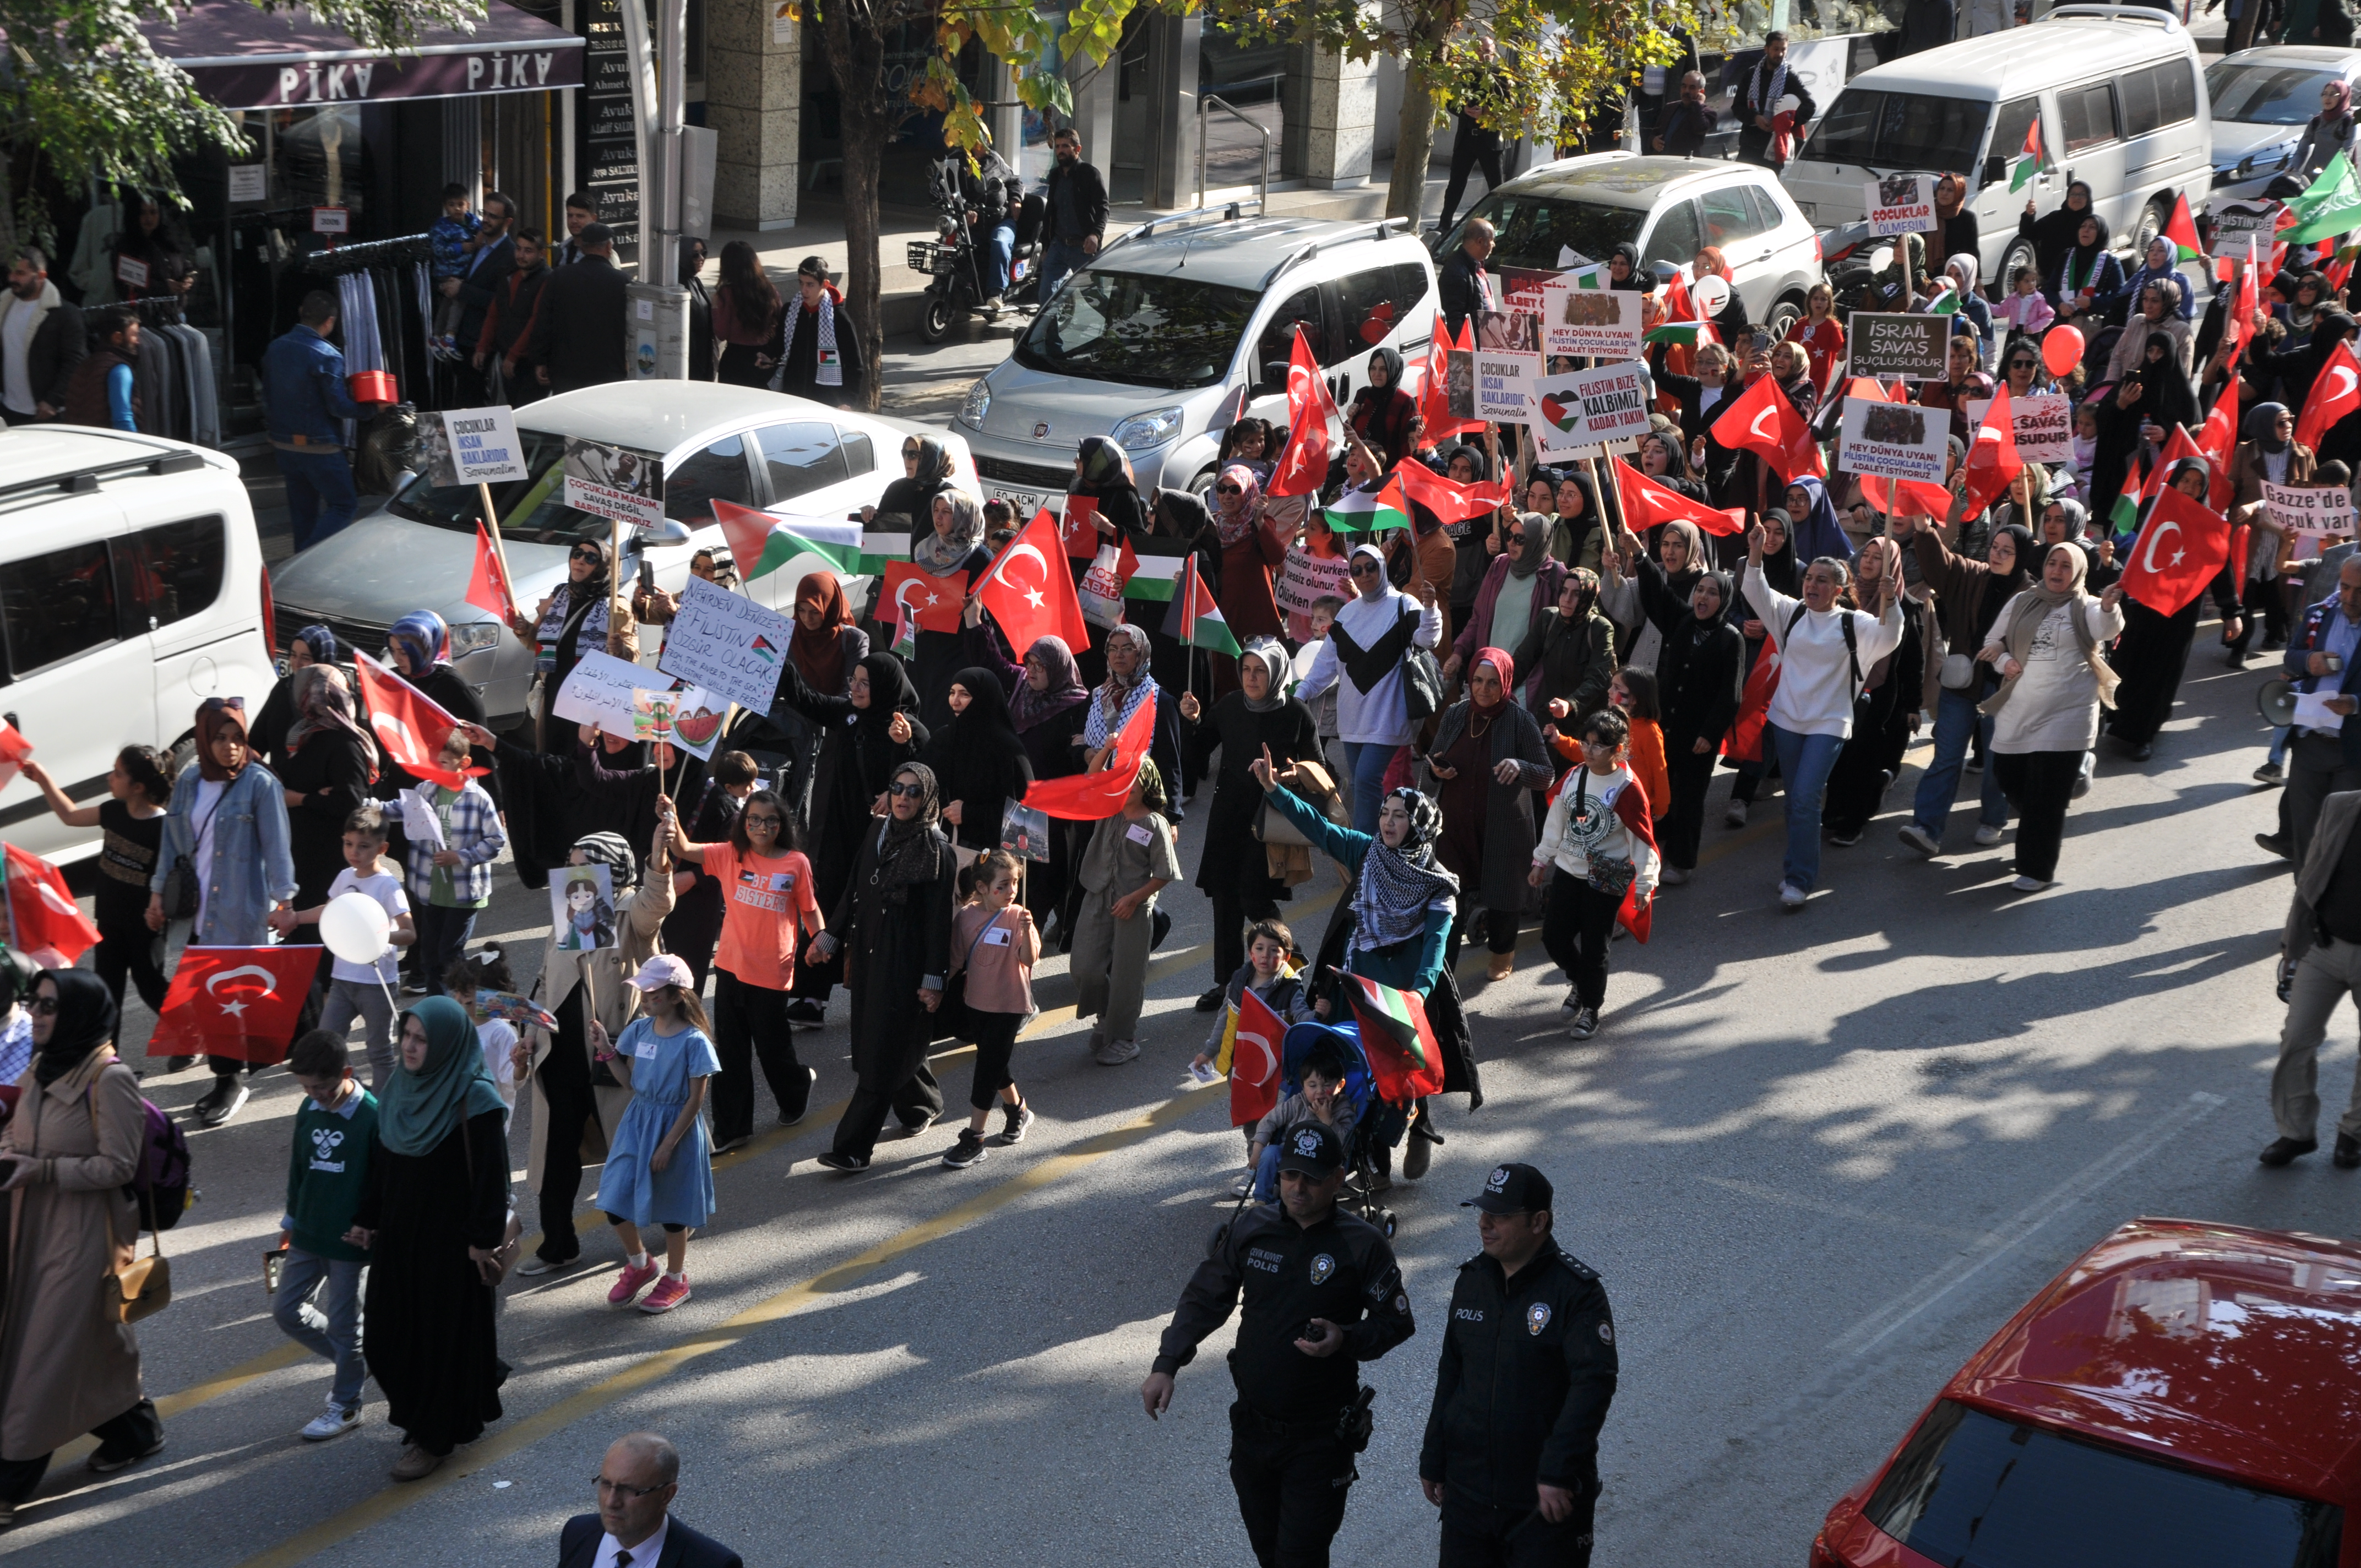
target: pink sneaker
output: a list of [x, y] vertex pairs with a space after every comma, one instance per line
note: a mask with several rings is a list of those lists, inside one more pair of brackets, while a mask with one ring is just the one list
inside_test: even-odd
[[645, 1265], [635, 1268], [628, 1263], [607, 1296], [609, 1306], [620, 1308], [629, 1306], [663, 1272], [652, 1256]]
[[676, 1279], [668, 1276], [659, 1279], [655, 1287], [639, 1305], [639, 1310], [645, 1313], [657, 1314], [667, 1311], [689, 1299], [691, 1290], [684, 1274]]

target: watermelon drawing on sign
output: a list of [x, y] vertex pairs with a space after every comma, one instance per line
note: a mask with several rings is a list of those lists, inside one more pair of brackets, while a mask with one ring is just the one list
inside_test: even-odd
[[1582, 415], [1578, 403], [1564, 400], [1556, 394], [1543, 396], [1541, 402], [1542, 411], [1545, 418], [1563, 433], [1572, 433], [1580, 426]]
[[723, 713], [706, 708], [700, 708], [693, 713], [676, 715], [674, 721], [674, 732], [686, 744], [695, 748], [703, 748], [718, 735], [725, 717]]

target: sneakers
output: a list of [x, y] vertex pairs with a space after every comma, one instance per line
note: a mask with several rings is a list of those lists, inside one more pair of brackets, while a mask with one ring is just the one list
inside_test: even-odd
[[1570, 987], [1559, 1009], [1562, 1014], [1571, 1016], [1578, 1012], [1582, 1005], [1577, 990]]
[[817, 1069], [807, 1066], [803, 1069], [807, 1079], [803, 1103], [795, 1109], [792, 1116], [783, 1105], [779, 1116], [779, 1126], [792, 1126], [800, 1123], [808, 1113], [811, 1090], [817, 1080]]
[[844, 1154], [832, 1149], [817, 1156], [817, 1163], [825, 1168], [842, 1173], [851, 1173], [865, 1170], [870, 1165], [869, 1157]]
[[710, 1149], [710, 1157], [717, 1158], [735, 1152], [750, 1144], [752, 1135], [749, 1133], [726, 1139], [715, 1141]]
[[1792, 912], [1803, 908], [1809, 895], [1807, 891], [1791, 883], [1782, 882], [1778, 891], [1778, 898], [1783, 909]]
[[1586, 1005], [1577, 1009], [1569, 1026], [1568, 1033], [1571, 1037], [1577, 1039], [1587, 1039], [1596, 1034], [1599, 1026], [1598, 1012], [1596, 1007]]
[[1998, 843], [2005, 831], [2004, 828], [1987, 824], [1979, 824], [1974, 833], [1974, 842], [1981, 847], [1989, 847]]
[[1692, 873], [1689, 870], [1667, 864], [1661, 869], [1659, 876], [1660, 884], [1674, 886], [1684, 885], [1691, 880]]
[[2340, 1132], [2335, 1138], [2332, 1162], [2336, 1168], [2348, 1169], [2361, 1168], [2361, 1139]]
[[1004, 1125], [997, 1138], [1005, 1146], [1012, 1146], [1022, 1142], [1037, 1117], [1027, 1102], [1013, 1106], [1003, 1105]]
[[1099, 1065], [1105, 1066], [1124, 1065], [1137, 1058], [1141, 1053], [1141, 1048], [1136, 1040], [1115, 1039], [1104, 1042], [1094, 1053], [1094, 1058]]
[[2091, 790], [2093, 781], [2095, 760], [2095, 752], [2085, 751], [2075, 782], [2070, 790], [2070, 798], [2079, 799], [2086, 795]]
[[784, 1013], [792, 1028], [815, 1029], [824, 1026], [825, 1019], [825, 1005], [818, 1000], [809, 998], [792, 998], [785, 1004]]
[[433, 1454], [415, 1442], [405, 1445], [400, 1457], [390, 1472], [391, 1478], [398, 1482], [410, 1482], [422, 1479], [440, 1467], [445, 1456]]
[[899, 1135], [906, 1138], [916, 1138], [926, 1133], [939, 1118], [935, 1115], [928, 1115], [923, 1120], [915, 1124], [904, 1122], [899, 1124]]
[[1745, 827], [1748, 819], [1748, 802], [1733, 798], [1729, 802], [1724, 817], [1725, 825], [1732, 828]]
[[127, 1453], [103, 1444], [93, 1453], [87, 1463], [87, 1468], [94, 1474], [104, 1475], [119, 1472], [160, 1452], [166, 1441], [160, 1434], [154, 1444], [142, 1452]]
[[1217, 985], [1203, 992], [1197, 998], [1194, 1004], [1195, 1010], [1201, 1013], [1213, 1013], [1223, 1005], [1225, 996], [1225, 987]]
[[360, 1422], [359, 1407], [341, 1408], [332, 1405], [301, 1429], [300, 1435], [304, 1441], [316, 1442], [328, 1441], [357, 1429]]
[[635, 1267], [627, 1260], [624, 1267], [607, 1297], [609, 1305], [618, 1308], [629, 1306], [656, 1279], [661, 1270], [651, 1256], [646, 1263]]
[[203, 1127], [214, 1127], [225, 1124], [248, 1100], [251, 1091], [235, 1076], [219, 1076], [213, 1086], [192, 1107], [193, 1117]]
[[2014, 890], [2020, 893], [2031, 893], [2043, 891], [2051, 885], [2050, 882], [2026, 875], [2018, 875], [2012, 884]]
[[988, 1151], [983, 1135], [972, 1126], [962, 1130], [956, 1143], [941, 1158], [946, 1168], [965, 1168], [987, 1158]]
[[2284, 782], [2285, 774], [2281, 764], [2268, 761], [2254, 771], [2251, 776], [2255, 781], [2268, 784], [2277, 784]]
[[1495, 984], [1510, 978], [1513, 971], [1514, 962], [1514, 953], [1497, 953], [1489, 955], [1488, 965], [1488, 981]]
[[689, 1299], [691, 1291], [685, 1275], [675, 1276], [665, 1274], [660, 1277], [654, 1288], [639, 1304], [638, 1310], [653, 1315], [668, 1311]]
[[1928, 859], [1936, 858], [1941, 854], [1941, 845], [1935, 837], [1913, 822], [1903, 826], [1896, 832], [1901, 842]]
[[1104, 1030], [1094, 1027], [1090, 1033], [1086, 1044], [1086, 1049], [1095, 1056], [1103, 1050], [1105, 1045], [1105, 1036]]
[[1852, 847], [1858, 845], [1862, 835], [1861, 829], [1837, 830], [1830, 833], [1828, 839], [1830, 844], [1837, 847]]
[[516, 1271], [520, 1276], [529, 1277], [544, 1276], [572, 1267], [579, 1261], [579, 1255], [561, 1259], [553, 1259], [537, 1253], [524, 1259]]
[[2283, 1168], [2298, 1157], [2316, 1151], [2318, 1146], [2315, 1138], [2296, 1139], [2281, 1136], [2264, 1147], [2257, 1155], [2257, 1162], [2268, 1168]]

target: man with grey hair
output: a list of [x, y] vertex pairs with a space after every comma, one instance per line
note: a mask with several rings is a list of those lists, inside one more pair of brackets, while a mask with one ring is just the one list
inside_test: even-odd
[[562, 1530], [559, 1568], [743, 1568], [739, 1554], [684, 1523], [670, 1519], [668, 1510], [678, 1491], [679, 1454], [671, 1442], [653, 1431], [632, 1431], [616, 1440], [607, 1451], [593, 1482], [598, 1511], [571, 1518]]
[[6, 294], [0, 297], [0, 415], [11, 426], [56, 418], [64, 403], [67, 385], [86, 351], [86, 327], [80, 309], [65, 302], [47, 275], [48, 258], [38, 247], [26, 245], [10, 260]]

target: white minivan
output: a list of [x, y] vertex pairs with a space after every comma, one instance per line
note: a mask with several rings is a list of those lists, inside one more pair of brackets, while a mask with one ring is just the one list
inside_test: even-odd
[[[2116, 247], [2137, 255], [2169, 219], [2177, 193], [2202, 201], [2213, 180], [2211, 108], [2196, 43], [2185, 27], [2167, 13], [2135, 5], [2060, 5], [2037, 22], [1910, 55], [1856, 75], [1824, 114], [1781, 181], [1820, 230], [1861, 219], [1866, 180], [1896, 172], [1958, 172], [1968, 176], [1980, 232], [1980, 279], [2001, 286], [2032, 248], [2015, 237], [2027, 194], [2044, 214], [2060, 204], [2070, 179], [2087, 182]], [[2036, 115], [2040, 116], [2046, 172], [2022, 192], [2010, 190], [2011, 170]]]
[[[0, 712], [34, 747], [34, 757], [78, 806], [104, 801], [115, 754], [129, 743], [171, 751], [192, 732], [196, 706], [207, 696], [241, 696], [253, 716], [277, 680], [264, 634], [269, 590], [251, 509], [235, 461], [220, 454], [157, 437], [80, 426], [32, 425], [0, 432]], [[17, 777], [0, 791], [0, 839], [58, 862], [81, 860], [99, 849], [99, 833], [60, 824], [31, 782]]]

